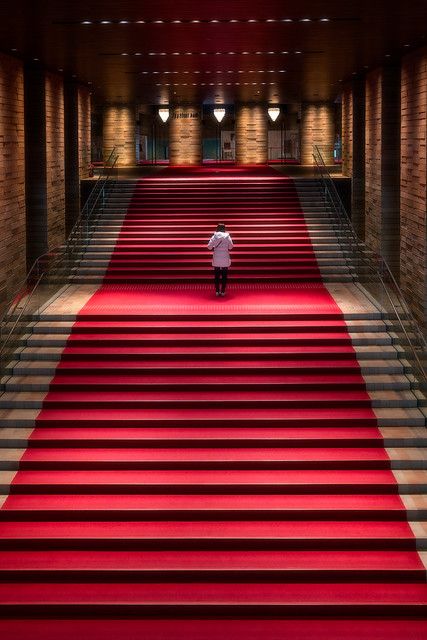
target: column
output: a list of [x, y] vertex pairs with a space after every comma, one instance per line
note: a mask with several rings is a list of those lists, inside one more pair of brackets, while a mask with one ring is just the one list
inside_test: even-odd
[[426, 221], [427, 199], [427, 168], [426, 151], [427, 129], [427, 48], [423, 48], [405, 56], [402, 61], [401, 78], [401, 155], [400, 200], [401, 216], [400, 261], [401, 287], [419, 322], [427, 327], [427, 225]]
[[313, 146], [315, 145], [319, 147], [326, 165], [330, 165], [334, 163], [334, 157], [333, 157], [335, 138], [334, 107], [334, 103], [305, 103], [302, 105], [301, 118], [301, 164], [313, 165]]
[[368, 246], [382, 255], [389, 265], [396, 278], [399, 278], [400, 244], [399, 178], [400, 170], [399, 164], [400, 158], [400, 76], [398, 67], [391, 66], [377, 69], [366, 75], [366, 122], [365, 145], [365, 238]]
[[364, 239], [365, 235], [365, 81], [362, 77], [345, 86], [342, 95], [342, 131], [343, 153], [342, 174], [352, 178], [351, 207], [351, 213], [353, 225], [360, 238]]
[[105, 161], [115, 147], [118, 154], [118, 166], [124, 167], [136, 165], [136, 112], [134, 104], [116, 104], [114, 105], [107, 105], [104, 109], [103, 137], [104, 157]]
[[169, 126], [169, 159], [171, 165], [198, 165], [202, 164], [202, 143], [201, 120], [201, 111], [200, 107], [193, 105], [184, 105], [182, 106], [173, 106], [170, 111]]
[[238, 105], [236, 108], [236, 161], [240, 164], [266, 164], [268, 160], [268, 134], [267, 109], [266, 105], [250, 104]]
[[25, 206], [24, 103], [24, 76], [22, 62], [12, 57], [0, 54], [0, 127], [2, 144], [0, 158], [0, 311], [10, 299], [26, 276], [26, 229]]

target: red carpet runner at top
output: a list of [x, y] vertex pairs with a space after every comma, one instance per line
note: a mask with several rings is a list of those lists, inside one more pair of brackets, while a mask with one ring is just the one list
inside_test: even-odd
[[[168, 169], [157, 178], [138, 181], [102, 285], [78, 314], [1, 515], [0, 540], [9, 540], [8, 551], [0, 551], [2, 571], [15, 577], [11, 583], [0, 583], [0, 605], [10, 604], [10, 617], [41, 615], [52, 620], [0, 622], [0, 631], [24, 638], [31, 629], [44, 638], [105, 637], [164, 639], [226, 638], [236, 634], [249, 638], [422, 638], [426, 628], [421, 618], [427, 598], [424, 567], [416, 551], [415, 544], [343, 315], [321, 280], [304, 217], [293, 182], [266, 170], [242, 173], [206, 171], [195, 173]], [[220, 217], [228, 224], [236, 244], [228, 297], [218, 300], [214, 297], [206, 241]], [[105, 619], [123, 617], [142, 618], [117, 623]], [[246, 620], [251, 617], [286, 617], [282, 620]]]

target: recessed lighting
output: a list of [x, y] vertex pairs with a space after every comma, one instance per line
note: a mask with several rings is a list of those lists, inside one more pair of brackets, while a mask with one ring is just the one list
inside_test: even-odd
[[37, 57], [33, 58], [33, 61], [39, 61], [39, 58], [35, 58]]
[[331, 20], [328, 18], [322, 18], [321, 17], [320, 22], [328, 22]]
[[410, 47], [410, 44], [404, 44], [404, 47]]
[[157, 24], [161, 24], [165, 21], [161, 20], [154, 20], [153, 23]]
[[392, 56], [390, 55], [392, 54], [385, 54], [385, 58], [386, 56], [387, 58]]
[[211, 23], [219, 23], [219, 20], [215, 19], [210, 20]]
[[143, 54], [139, 52], [137, 52], [133, 54], [136, 56], [140, 56]]
[[300, 19], [300, 22], [311, 22], [311, 19], [309, 18], [304, 18]]
[[111, 21], [107, 20], [101, 20], [100, 24], [105, 24], [103, 25], [111, 24]]
[[192, 20], [189, 22], [194, 23], [200, 23], [200, 20]]
[[302, 52], [298, 50], [294, 52], [296, 53], [294, 54], [301, 54]]
[[128, 56], [129, 54], [125, 52], [120, 55], [124, 56]]
[[286, 18], [281, 21], [283, 22], [293, 22], [293, 19], [287, 18]]
[[269, 23], [276, 22], [276, 19], [267, 19], [266, 22]]
[[258, 22], [256, 19], [249, 19], [248, 21], [249, 23], [253, 23]]
[[271, 55], [275, 54], [275, 52], [273, 51], [268, 51], [267, 53]]
[[12, 52], [16, 52], [19, 50], [16, 48], [12, 48], [11, 50]]
[[172, 23], [177, 24], [181, 23], [183, 21], [179, 20], [173, 20]]
[[92, 24], [92, 21], [86, 20], [85, 20], [80, 23], [83, 25], [88, 25]]
[[129, 21], [127, 20], [121, 20], [120, 19], [119, 24], [129, 24]]

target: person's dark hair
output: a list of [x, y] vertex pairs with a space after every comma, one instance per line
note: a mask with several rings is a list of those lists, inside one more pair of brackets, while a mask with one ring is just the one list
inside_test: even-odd
[[219, 223], [217, 226], [217, 232], [225, 232], [226, 230], [225, 224], [223, 223]]

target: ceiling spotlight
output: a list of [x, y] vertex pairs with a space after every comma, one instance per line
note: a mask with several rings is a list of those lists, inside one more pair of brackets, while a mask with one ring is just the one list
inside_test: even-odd
[[321, 17], [320, 22], [328, 22], [331, 20], [328, 18], [322, 18]]
[[101, 24], [108, 25], [106, 24], [111, 24], [111, 21], [107, 20], [103, 20], [99, 23]]
[[268, 114], [271, 120], [274, 122], [276, 121], [280, 114], [280, 108], [278, 107], [269, 107], [268, 110]]
[[85, 20], [80, 23], [83, 25], [88, 25], [92, 24], [92, 21], [86, 20]]
[[129, 21], [127, 20], [121, 20], [120, 19], [119, 24], [129, 24]]
[[303, 18], [299, 21], [302, 22], [311, 22], [311, 19], [309, 18]]
[[222, 122], [222, 119], [223, 121], [225, 115], [225, 111], [224, 107], [220, 107], [222, 108], [215, 108], [214, 111], [214, 115], [218, 122]]

